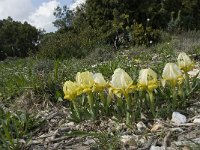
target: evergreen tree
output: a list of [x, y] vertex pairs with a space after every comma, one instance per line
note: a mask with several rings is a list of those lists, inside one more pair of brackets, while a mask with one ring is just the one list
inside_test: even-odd
[[28, 56], [29, 53], [35, 53], [35, 52], [37, 49], [37, 45], [39, 41], [40, 31], [37, 30], [37, 29], [26, 22], [23, 23], [15, 21], [10, 17], [6, 18], [8, 19], [0, 20], [0, 58], [1, 60], [4, 59], [9, 56], [10, 57], [16, 57], [14, 56], [20, 57], [24, 57]]

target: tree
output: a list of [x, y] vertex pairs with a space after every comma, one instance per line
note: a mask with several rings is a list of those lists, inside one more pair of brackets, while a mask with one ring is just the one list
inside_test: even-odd
[[[85, 4], [79, 7], [75, 10], [69, 10], [66, 6], [62, 8], [58, 7], [54, 13], [57, 19], [54, 23], [59, 30], [58, 32], [69, 33], [76, 33], [75, 36], [79, 36], [81, 32], [84, 32], [89, 30], [94, 31], [98, 34], [100, 40], [106, 43], [112, 44], [117, 48], [120, 44], [129, 43], [132, 39], [138, 40], [136, 35], [133, 38], [132, 33], [140, 33], [140, 35], [143, 35], [142, 39], [156, 39], [154, 37], [158, 37], [159, 31], [158, 29], [167, 30], [171, 29], [171, 31], [179, 29], [179, 31], [183, 30], [196, 29], [200, 29], [200, 0], [176, 0], [178, 1], [170, 0], [129, 0], [86, 0]], [[138, 31], [134, 31], [140, 28], [134, 28], [135, 24], [139, 26], [142, 30]], [[145, 37], [147, 32], [150, 36], [151, 34], [150, 38]], [[146, 43], [149, 41], [145, 40], [147, 41], [141, 41]]]
[[62, 8], [58, 6], [55, 10], [54, 12], [54, 16], [57, 18], [53, 23], [55, 27], [57, 27], [59, 31], [67, 31], [71, 29], [72, 27], [73, 20], [74, 16], [74, 12], [72, 10], [68, 10], [70, 9], [66, 6], [62, 6], [64, 7]]
[[10, 17], [9, 17], [6, 19], [0, 20], [0, 51], [1, 49], [0, 58], [1, 60], [4, 59], [9, 56], [10, 57], [24, 57], [28, 56], [29, 53], [35, 53], [37, 49], [37, 45], [38, 45], [41, 32], [37, 30], [37, 29], [26, 22], [23, 23], [15, 21]]

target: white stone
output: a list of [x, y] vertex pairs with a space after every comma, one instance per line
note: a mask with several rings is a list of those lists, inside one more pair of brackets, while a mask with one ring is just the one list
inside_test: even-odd
[[197, 144], [200, 144], [200, 140], [199, 142], [200, 139], [198, 138], [196, 139], [194, 139], [190, 141], [185, 141], [187, 140], [183, 141], [175, 141], [171, 143], [171, 144], [179, 147], [187, 145], [192, 147], [193, 146], [197, 146]]
[[177, 124], [181, 124], [186, 123], [187, 119], [186, 120], [186, 116], [183, 115], [178, 112], [173, 112], [171, 121]]
[[125, 135], [121, 136], [121, 137], [120, 141], [125, 144], [130, 142], [130, 141], [132, 138], [132, 136], [128, 135]]
[[163, 147], [156, 146], [152, 145], [150, 149], [151, 150], [165, 150], [165, 148]]
[[73, 127], [74, 126], [74, 122], [70, 122], [66, 124], [66, 126]]
[[[194, 69], [188, 72], [188, 74], [190, 75], [190, 77], [193, 77], [196, 76], [198, 74], [198, 77], [196, 77], [200, 79], [200, 73], [199, 72], [200, 72], [200, 70], [199, 69]], [[199, 74], [198, 74], [199, 73]]]
[[120, 140], [122, 144], [123, 142], [123, 145], [129, 145], [129, 149], [131, 146], [132, 148], [136, 148], [137, 146], [136, 138], [137, 140], [138, 138], [139, 137], [128, 135], [124, 135], [122, 136], [121, 136]]
[[195, 118], [193, 122], [194, 123], [200, 123], [200, 118]]
[[86, 145], [90, 145], [96, 143], [94, 139], [88, 139], [82, 144]]
[[141, 121], [136, 124], [138, 125], [136, 125], [139, 131], [146, 131], [147, 129], [146, 125]]

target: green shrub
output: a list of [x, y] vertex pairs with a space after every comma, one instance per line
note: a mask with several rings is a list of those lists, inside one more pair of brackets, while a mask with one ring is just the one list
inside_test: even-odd
[[39, 47], [39, 56], [47, 58], [56, 59], [65, 59], [71, 57], [81, 58], [84, 57], [90, 53], [94, 48], [96, 44], [98, 44], [97, 36], [98, 36], [95, 30], [89, 29], [88, 29], [76, 34], [75, 32], [69, 31], [65, 33], [59, 33], [59, 32], [52, 34], [53, 33], [48, 34], [47, 33], [41, 41], [41, 43]]
[[132, 27], [131, 41], [133, 45], [145, 45], [150, 46], [150, 45], [158, 43], [161, 39], [161, 35], [159, 30], [155, 30], [150, 27], [146, 27], [146, 30], [145, 27], [141, 24], [135, 23]]

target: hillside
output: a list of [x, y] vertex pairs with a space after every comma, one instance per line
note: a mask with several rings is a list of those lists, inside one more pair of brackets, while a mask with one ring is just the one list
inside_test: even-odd
[[[196, 73], [200, 70], [200, 35], [199, 31], [192, 31], [174, 35], [170, 35], [163, 33], [165, 40], [158, 44], [149, 47], [143, 46], [123, 47], [117, 50], [110, 46], [101, 46], [84, 58], [71, 58], [63, 60], [57, 60], [33, 57], [21, 58], [8, 58], [0, 63], [0, 104], [1, 108], [0, 113], [0, 148], [5, 149], [98, 149], [151, 149], [158, 149], [162, 146], [168, 149], [199, 149], [200, 141], [199, 137], [200, 133], [200, 121], [199, 123], [200, 105], [199, 101], [200, 95], [200, 81], [199, 76], [194, 77]], [[125, 115], [123, 111], [121, 117], [115, 105], [114, 99], [109, 106], [109, 113], [106, 115], [99, 98], [95, 95], [96, 101], [95, 108], [98, 108], [96, 119], [90, 117], [90, 107], [84, 106], [86, 95], [78, 98], [77, 102], [83, 100], [79, 105], [80, 112], [82, 119], [77, 117], [70, 101], [64, 99], [63, 84], [68, 80], [74, 81], [77, 72], [89, 71], [95, 73], [102, 73], [106, 81], [111, 81], [113, 73], [117, 68], [123, 69], [128, 73], [135, 84], [138, 80], [139, 72], [141, 69], [150, 68], [156, 72], [159, 80], [161, 80], [163, 69], [166, 63], [172, 62], [175, 63], [180, 52], [185, 52], [195, 63], [193, 70], [189, 72], [190, 78], [188, 83], [191, 87], [190, 92], [183, 97], [178, 94], [177, 101], [177, 107], [173, 107], [171, 103], [173, 98], [170, 94], [170, 88], [166, 89], [161, 87], [154, 91], [156, 99], [155, 112], [155, 117], [149, 106], [141, 105], [139, 113], [132, 116], [132, 122], [126, 126]], [[179, 124], [174, 123], [171, 119], [173, 112], [178, 112], [186, 116], [186, 122]], [[187, 90], [184, 83], [182, 92], [187, 94]], [[105, 96], [109, 95], [105, 88]], [[134, 109], [139, 110], [133, 105]], [[139, 100], [141, 95], [138, 95]]]

